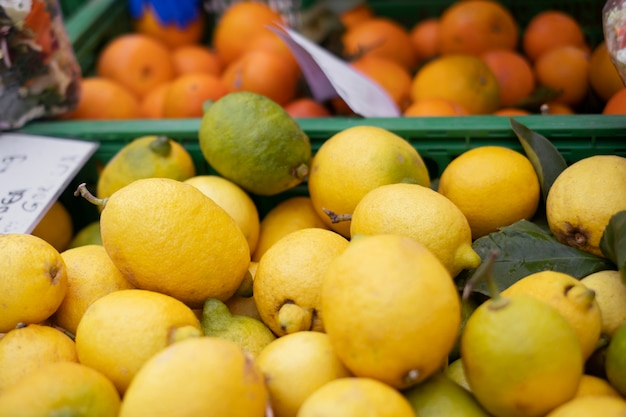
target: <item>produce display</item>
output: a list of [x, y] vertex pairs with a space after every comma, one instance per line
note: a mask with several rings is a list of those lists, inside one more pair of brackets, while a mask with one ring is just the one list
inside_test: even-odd
[[[294, 417], [341, 416], [421, 417], [454, 415], [508, 417], [622, 416], [626, 414], [626, 154], [619, 138], [607, 152], [599, 146], [587, 154], [576, 153], [528, 126], [559, 108], [572, 114], [594, 108], [599, 112], [624, 88], [605, 45], [588, 43], [579, 24], [553, 10], [529, 19], [524, 28], [500, 2], [468, 0], [452, 3], [438, 19], [423, 19], [412, 29], [378, 17], [366, 3], [340, 15], [344, 41], [308, 34], [322, 45], [354, 57], [354, 67], [389, 70], [380, 81], [404, 112], [400, 120], [439, 119], [435, 115], [489, 116], [507, 122], [515, 141], [467, 139], [462, 147], [442, 137], [440, 146], [425, 150], [398, 125], [396, 130], [354, 114], [342, 100], [315, 102], [304, 87], [302, 73], [280, 72], [298, 67], [276, 37], [255, 32], [255, 26], [282, 16], [262, 2], [235, 3], [255, 10], [256, 21], [222, 36], [216, 20], [213, 49], [204, 45], [197, 29], [210, 21], [196, 20], [191, 34], [169, 26], [169, 41], [187, 45], [165, 45], [155, 14], [134, 20], [136, 33], [114, 36], [93, 64], [99, 75], [85, 73], [82, 98], [76, 110], [30, 131], [60, 136], [59, 129], [93, 129], [96, 140], [101, 125], [110, 135], [30, 234], [0, 234], [0, 417], [53, 415]], [[359, 47], [363, 37], [384, 33], [410, 40], [411, 49]], [[314, 114], [327, 120], [324, 140], [312, 139], [302, 119]], [[146, 119], [135, 137], [120, 133], [126, 119]], [[122, 53], [147, 50], [127, 68], [116, 67]], [[433, 157], [451, 145], [449, 162], [433, 165]], [[266, 73], [283, 77], [275, 83], [254, 77]], [[417, 32], [432, 41], [417, 49]], [[200, 56], [211, 57], [199, 71]], [[500, 78], [516, 68], [515, 79]], [[559, 37], [545, 34], [557, 26]]]

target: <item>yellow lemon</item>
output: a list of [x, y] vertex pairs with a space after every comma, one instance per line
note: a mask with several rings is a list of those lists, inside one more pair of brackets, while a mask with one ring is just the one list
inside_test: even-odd
[[0, 417], [15, 417], [58, 416], [65, 415], [91, 417], [118, 417], [121, 401], [120, 396], [112, 382], [103, 375], [90, 367], [74, 362], [57, 362], [48, 364], [24, 377], [9, 389], [0, 394]]
[[220, 175], [232, 181], [247, 191], [259, 195], [275, 195], [299, 185], [308, 176], [311, 156], [311, 146], [309, 138], [296, 121], [285, 111], [283, 107], [266, 96], [248, 91], [239, 91], [228, 94], [211, 104], [205, 112], [202, 118], [199, 131], [199, 144], [205, 159]]
[[245, 191], [232, 181], [216, 175], [203, 175], [192, 177], [183, 181], [196, 187], [220, 206], [233, 218], [246, 238], [250, 249], [250, 253], [253, 253], [256, 248], [259, 236], [260, 224], [259, 214], [256, 206], [253, 200]]
[[290, 233], [275, 243], [263, 256], [259, 262], [253, 285], [253, 295], [260, 315], [264, 323], [278, 336], [304, 330], [324, 331], [324, 316], [321, 306], [320, 291], [323, 277], [329, 265], [349, 244], [348, 240], [335, 232], [326, 229], [308, 228]]
[[610, 337], [614, 335], [617, 330], [622, 324], [626, 323], [626, 288], [621, 279], [619, 271], [615, 270], [606, 270], [590, 274], [579, 281], [595, 292], [595, 298], [601, 311], [602, 321], [602, 333]]
[[541, 271], [522, 278], [514, 283], [502, 292], [502, 295], [528, 294], [547, 303], [564, 316], [573, 328], [581, 344], [584, 359], [588, 358], [596, 349], [601, 335], [602, 321], [601, 310], [595, 298], [595, 292], [570, 275], [554, 271]]
[[358, 203], [365, 194], [378, 186], [401, 182], [414, 183], [426, 186], [430, 186], [430, 177], [426, 166], [419, 153], [408, 141], [388, 130], [379, 127], [363, 125], [347, 128], [333, 135], [322, 144], [315, 155], [308, 181], [308, 188], [312, 203], [316, 211], [329, 227], [346, 237], [350, 237], [350, 222], [332, 223], [325, 210], [338, 214], [351, 214]]
[[233, 219], [219, 206], [195, 187], [176, 180], [161, 178], [149, 178], [137, 180], [114, 193], [106, 202], [101, 214], [101, 230], [103, 245], [116, 266], [132, 284], [139, 288], [163, 293], [174, 297], [193, 307], [200, 307], [207, 298], [227, 299], [234, 294], [246, 274], [250, 260], [249, 248], [245, 237]]
[[332, 380], [316, 390], [303, 402], [297, 415], [299, 417], [315, 417], [319, 416], [332, 417], [358, 417], [372, 415], [379, 417], [415, 417], [415, 413], [407, 399], [396, 389], [375, 379], [359, 377], [349, 377]]
[[600, 240], [611, 217], [616, 213], [626, 209], [626, 158], [615, 155], [595, 155], [580, 160], [566, 168], [554, 181], [548, 193], [546, 200], [546, 216], [551, 231], [560, 242], [599, 256], [603, 256], [599, 247]]
[[277, 338], [266, 325], [261, 321], [245, 315], [232, 314], [225, 303], [219, 300], [211, 298], [206, 300], [204, 304], [201, 319], [202, 330], [204, 335], [219, 337], [230, 340], [236, 343], [245, 351], [253, 357], [255, 357], [269, 344]]
[[315, 211], [312, 204], [309, 196], [294, 196], [281, 201], [270, 209], [263, 218], [260, 223], [260, 229], [257, 247], [252, 256], [252, 260], [258, 262], [263, 254], [279, 239], [289, 233], [298, 230], [306, 228], [329, 228]]
[[462, 362], [462, 358], [458, 358], [447, 365], [444, 371], [448, 378], [456, 383], [460, 386], [468, 391], [471, 391], [465, 375], [465, 371]]
[[529, 159], [524, 155], [514, 150], [499, 146], [483, 146], [466, 151], [451, 161], [441, 174], [438, 191], [452, 201], [465, 215], [471, 227], [473, 240], [523, 219], [531, 220], [537, 210], [540, 194], [539, 180]]
[[204, 336], [185, 340], [168, 347], [153, 356], [139, 371], [125, 394], [119, 417], [149, 416], [154, 417], [192, 416], [223, 417], [265, 417], [267, 394], [262, 373], [251, 358], [234, 342], [215, 337]]
[[27, 234], [2, 234], [0, 238], [0, 265], [4, 266], [0, 270], [0, 333], [9, 331], [14, 328], [20, 323], [28, 324], [41, 322], [47, 319], [54, 313], [61, 303], [67, 291], [67, 273], [65, 264], [59, 252], [50, 244], [41, 238]]
[[31, 234], [39, 237], [48, 242], [60, 252], [67, 249], [73, 237], [73, 222], [70, 214], [65, 206], [61, 202], [57, 200], [52, 205], [32, 231]]
[[60, 361], [69, 361], [78, 362], [77, 355], [74, 341], [67, 335], [58, 329], [48, 326], [36, 324], [31, 324], [24, 327], [19, 327], [9, 331], [0, 340], [0, 394], [26, 375], [48, 363]]
[[427, 187], [416, 184], [397, 183], [380, 186], [367, 193], [356, 206], [352, 215], [350, 231], [351, 235], [396, 234], [405, 235], [419, 241], [438, 257], [453, 277], [463, 270], [477, 268], [481, 261], [480, 256], [473, 250], [470, 227], [464, 215], [455, 204], [439, 193]]
[[262, 321], [262, 320], [257, 308], [253, 293], [253, 282], [256, 275], [256, 271], [258, 267], [258, 262], [251, 261], [248, 270], [250, 278], [250, 283], [249, 294], [245, 294], [241, 295], [237, 293], [228, 299], [225, 303], [232, 315], [233, 314], [244, 315]]
[[61, 255], [66, 265], [68, 286], [65, 297], [51, 318], [52, 322], [71, 333], [75, 334], [79, 322], [87, 308], [97, 299], [106, 294], [122, 289], [129, 289], [134, 287], [115, 266], [102, 245], [86, 245], [66, 250]]
[[461, 318], [460, 299], [450, 274], [440, 261], [425, 246], [414, 240], [400, 235], [372, 235], [353, 239], [348, 246], [328, 267], [323, 280], [321, 295], [325, 329], [337, 354], [351, 372], [358, 376], [375, 378], [397, 388], [406, 388], [425, 380], [445, 363], [457, 337]]
[[605, 379], [600, 377], [588, 374], [583, 374], [581, 379], [575, 397], [586, 396], [613, 396], [620, 397], [620, 395], [616, 389]]
[[295, 417], [302, 403], [316, 390], [328, 382], [338, 378], [349, 377], [350, 373], [341, 362], [335, 353], [328, 337], [325, 333], [310, 331], [301, 331], [280, 337], [264, 348], [255, 361], [265, 378], [269, 395], [270, 403], [274, 417]]
[[612, 396], [585, 396], [581, 397], [577, 397], [565, 403], [548, 413], [545, 417], [587, 417], [591, 416], [614, 417], [621, 417], [626, 415], [626, 402], [623, 398], [619, 398]]
[[98, 219], [89, 223], [78, 231], [73, 237], [70, 243], [69, 248], [73, 248], [86, 245], [92, 244], [101, 245], [102, 243], [100, 231], [100, 223]]
[[167, 295], [139, 289], [127, 289], [112, 292], [94, 301], [85, 312], [77, 328], [75, 340], [79, 361], [101, 372], [110, 379], [121, 393], [125, 391], [135, 374], [150, 357], [170, 344], [186, 336], [201, 336], [201, 327], [199, 321], [193, 311], [183, 303]]
[[99, 176], [96, 195], [100, 198], [105, 198], [110, 196], [116, 191], [138, 179], [156, 177], [169, 178], [181, 181], [195, 175], [195, 166], [190, 153], [179, 143], [165, 136], [150, 136], [137, 137], [121, 148], [105, 165]]
[[571, 325], [554, 307], [530, 295], [522, 294], [503, 296], [498, 294], [480, 305], [468, 319], [461, 337], [461, 357], [466, 377], [473, 395], [486, 410], [495, 417], [539, 417], [574, 397], [582, 375], [584, 363], [581, 345]]

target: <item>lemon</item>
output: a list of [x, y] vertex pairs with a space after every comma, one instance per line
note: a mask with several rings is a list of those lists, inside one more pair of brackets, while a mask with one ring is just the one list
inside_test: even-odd
[[423, 382], [404, 391], [403, 395], [408, 399], [416, 413], [420, 417], [434, 417], [445, 416], [452, 417], [456, 416], [471, 417], [489, 417], [489, 415], [469, 392], [450, 379], [444, 373], [436, 373]]
[[414, 240], [400, 235], [375, 235], [360, 237], [351, 241], [349, 246], [329, 265], [323, 279], [321, 295], [325, 329], [337, 354], [351, 372], [357, 376], [375, 378], [397, 388], [405, 388], [425, 380], [444, 364], [455, 342], [459, 329], [461, 313], [459, 296], [450, 274], [440, 261], [425, 246]]
[[101, 230], [103, 245], [114, 264], [132, 284], [139, 288], [163, 293], [174, 297], [194, 307], [200, 307], [205, 300], [212, 297], [225, 300], [234, 294], [245, 276], [250, 260], [249, 248], [245, 237], [233, 219], [219, 206], [195, 187], [176, 180], [161, 178], [150, 178], [137, 180], [114, 193], [106, 202], [101, 214]]
[[518, 294], [495, 297], [482, 303], [468, 319], [461, 338], [461, 356], [465, 374], [471, 390], [478, 402], [494, 417], [526, 417], [543, 416], [553, 409], [574, 397], [582, 375], [584, 364], [581, 345], [571, 325], [554, 307], [530, 295]]
[[322, 228], [329, 229], [314, 209], [309, 196], [294, 196], [286, 199], [273, 206], [265, 215], [260, 223], [259, 237], [257, 246], [252, 256], [252, 260], [258, 262], [263, 254], [279, 239], [289, 233], [298, 230], [306, 228]]
[[546, 198], [546, 215], [549, 228], [559, 242], [599, 256], [603, 256], [599, 247], [600, 240], [611, 217], [616, 213], [626, 209], [626, 158], [615, 155], [595, 155], [579, 160], [562, 171], [553, 183]]
[[335, 353], [326, 334], [314, 331], [301, 331], [280, 337], [265, 347], [257, 357], [255, 361], [265, 378], [269, 395], [270, 403], [274, 417], [295, 417], [302, 403], [317, 389], [332, 380], [350, 376], [350, 372], [344, 366]]
[[304, 401], [296, 417], [316, 417], [320, 416], [331, 417], [358, 417], [370, 415], [380, 417], [415, 417], [414, 411], [406, 398], [394, 388], [375, 379], [360, 377], [349, 377], [332, 380], [316, 390]]
[[102, 243], [100, 231], [100, 223], [98, 219], [89, 223], [79, 230], [73, 237], [70, 243], [68, 248], [74, 248], [80, 246], [92, 244], [101, 245]]
[[547, 303], [564, 316], [573, 328], [582, 346], [583, 357], [585, 361], [595, 350], [600, 339], [602, 324], [602, 317], [600, 308], [595, 298], [595, 292], [587, 287], [577, 279], [565, 273], [547, 270], [535, 273], [522, 278], [514, 283], [502, 292], [503, 295], [528, 294]]
[[75, 334], [78, 324], [84, 313], [91, 303], [102, 296], [117, 290], [135, 288], [114, 265], [103, 246], [99, 245], [85, 245], [64, 251], [60, 254], [66, 265], [68, 284], [66, 294], [58, 308], [51, 318], [53, 323], [71, 333]]
[[139, 371], [125, 394], [119, 417], [149, 416], [153, 417], [192, 416], [221, 417], [264, 417], [267, 399], [267, 392], [262, 374], [252, 359], [234, 342], [215, 337], [204, 336], [185, 340], [168, 347], [153, 356]]
[[363, 125], [346, 128], [332, 136], [322, 144], [315, 155], [308, 181], [308, 188], [311, 200], [316, 211], [329, 227], [346, 237], [350, 237], [350, 221], [332, 223], [325, 210], [340, 214], [351, 214], [358, 203], [365, 194], [378, 186], [401, 182], [418, 184], [426, 186], [430, 185], [429, 173], [418, 151], [405, 139], [384, 128]]
[[583, 397], [577, 397], [565, 403], [546, 415], [546, 417], [586, 417], [591, 416], [614, 417], [621, 417], [626, 415], [626, 402], [621, 398], [617, 398], [613, 396], [587, 396]]
[[260, 226], [259, 214], [256, 205], [250, 196], [241, 188], [231, 181], [219, 176], [213, 175], [202, 175], [192, 177], [183, 181], [196, 187], [220, 206], [230, 215], [239, 227], [246, 238], [251, 255], [256, 248], [258, 242]]
[[581, 379], [575, 397], [586, 396], [613, 396], [620, 397], [620, 394], [611, 385], [606, 379], [596, 376], [588, 374], [583, 374]]
[[183, 303], [167, 295], [139, 289], [128, 289], [111, 292], [94, 301], [85, 312], [77, 328], [75, 340], [79, 361], [99, 371], [110, 379], [121, 394], [125, 391], [135, 374], [150, 357], [170, 344], [176, 342], [182, 335], [201, 336], [201, 327], [199, 321], [193, 311]]
[[200, 147], [206, 161], [222, 176], [232, 181], [247, 191], [259, 195], [275, 195], [301, 184], [308, 174], [311, 156], [311, 147], [309, 138], [294, 119], [284, 110], [282, 106], [263, 95], [245, 91], [229, 93], [210, 105], [202, 117], [199, 132]]
[[606, 350], [605, 363], [605, 370], [607, 379], [611, 384], [622, 396], [626, 396], [626, 325], [622, 325], [613, 335]]
[[[248, 269], [250, 285], [249, 294], [238, 295], [237, 293], [228, 299], [225, 303], [231, 313], [232, 314], [243, 315], [262, 321], [262, 320], [257, 308], [253, 293], [253, 282], [256, 275], [256, 271], [258, 267], [258, 262], [251, 261]], [[240, 293], [241, 287], [238, 290]]]
[[248, 316], [242, 315], [232, 314], [224, 302], [216, 299], [207, 299], [204, 304], [201, 322], [202, 330], [204, 335], [219, 337], [233, 341], [254, 358], [269, 344], [277, 338], [266, 325], [261, 321]]
[[53, 362], [45, 365], [21, 379], [9, 389], [0, 394], [0, 417], [68, 416], [85, 417], [117, 417], [121, 401], [119, 394], [110, 380], [92, 368], [76, 362]]
[[449, 199], [465, 214], [472, 231], [472, 239], [476, 239], [523, 219], [530, 220], [534, 215], [538, 207], [540, 196], [539, 180], [531, 163], [526, 156], [514, 150], [500, 146], [481, 146], [464, 152], [449, 163], [441, 174], [438, 191]]
[[477, 268], [481, 261], [480, 256], [473, 250], [470, 227], [464, 215], [455, 204], [439, 193], [427, 187], [416, 184], [397, 183], [380, 186], [368, 192], [359, 202], [352, 213], [350, 231], [350, 235], [396, 234], [405, 235], [419, 241], [438, 257], [454, 278], [461, 270]]
[[190, 153], [179, 143], [165, 136], [155, 136], [151, 135], [136, 138], [121, 148], [105, 165], [98, 178], [96, 195], [100, 198], [110, 197], [114, 192], [138, 179], [156, 177], [169, 178], [181, 181], [195, 175], [195, 166]]
[[50, 326], [31, 324], [24, 327], [19, 327], [9, 331], [0, 340], [0, 394], [28, 374], [48, 363], [60, 361], [69, 361], [78, 362], [77, 355], [74, 341], [62, 331]]
[[602, 321], [602, 333], [608, 336], [612, 336], [620, 326], [626, 322], [626, 287], [621, 280], [619, 271], [615, 270], [606, 270], [590, 274], [581, 279], [581, 283], [591, 289], [596, 293], [595, 297], [601, 311]]
[[0, 234], [0, 265], [4, 266], [0, 270], [0, 333], [6, 332], [16, 327], [19, 323], [28, 324], [41, 322], [47, 319], [54, 313], [61, 303], [67, 291], [67, 273], [65, 264], [59, 252], [50, 244], [41, 238], [27, 234]]
[[281, 336], [298, 331], [309, 330], [324, 331], [324, 314], [321, 307], [320, 293], [323, 277], [329, 265], [349, 244], [348, 240], [336, 233], [327, 229], [307, 228], [290, 233], [275, 243], [261, 258], [254, 278], [253, 295], [260, 315], [263, 321], [276, 335]]
[[471, 391], [465, 375], [465, 371], [462, 362], [462, 358], [458, 358], [450, 363], [448, 365], [445, 369], [444, 372], [449, 379], [456, 383], [460, 386], [468, 391]]
[[31, 234], [47, 241], [60, 252], [67, 249], [73, 237], [73, 222], [70, 214], [65, 206], [61, 202], [57, 200], [50, 207], [32, 231]]

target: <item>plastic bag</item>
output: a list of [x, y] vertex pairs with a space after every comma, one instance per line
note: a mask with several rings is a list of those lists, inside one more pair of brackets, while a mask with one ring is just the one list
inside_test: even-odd
[[0, 130], [16, 129], [35, 119], [60, 115], [75, 108], [79, 100], [81, 71], [64, 27], [62, 12], [57, 0], [0, 0]]
[[622, 0], [608, 0], [605, 4], [602, 11], [603, 31], [607, 49], [612, 61], [624, 83], [626, 83], [626, 1]]

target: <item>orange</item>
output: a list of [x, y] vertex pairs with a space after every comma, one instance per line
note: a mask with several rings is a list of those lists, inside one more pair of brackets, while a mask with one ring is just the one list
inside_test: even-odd
[[206, 46], [197, 44], [198, 45], [185, 45], [175, 48], [172, 52], [172, 58], [176, 74], [180, 75], [193, 72], [202, 72], [214, 75], [220, 75], [222, 66], [217, 55], [213, 50]]
[[620, 76], [609, 55], [606, 43], [603, 41], [595, 47], [591, 55], [589, 63], [589, 79], [590, 85], [593, 90], [600, 98], [606, 102], [618, 91], [624, 88], [624, 84]]
[[574, 110], [569, 106], [562, 103], [554, 102], [549, 102], [541, 105], [540, 110], [541, 114], [548, 115], [557, 115], [559, 114], [564, 115], [575, 114]]
[[280, 54], [285, 60], [292, 62], [295, 67], [299, 65], [291, 50], [283, 40], [276, 34], [268, 30], [268, 31], [259, 32], [250, 42], [243, 52], [246, 52], [252, 50], [266, 50]]
[[97, 60], [97, 75], [115, 80], [121, 84], [138, 97], [141, 98], [156, 86], [174, 78], [175, 71], [170, 52], [165, 44], [147, 35], [136, 33], [131, 33], [118, 36], [108, 43], [101, 52]]
[[250, 50], [226, 67], [221, 77], [222, 82], [230, 92], [239, 91], [248, 91], [263, 95], [283, 106], [294, 98], [300, 74], [300, 70], [289, 61], [284, 59], [280, 54], [266, 50]]
[[439, 54], [440, 22], [438, 18], [427, 18], [416, 23], [409, 32], [411, 40], [419, 61], [425, 61]]
[[440, 50], [441, 54], [460, 53], [479, 54], [492, 49], [504, 49], [513, 50], [517, 47], [519, 39], [519, 29], [514, 17], [509, 10], [497, 2], [486, 0], [469, 0], [465, 1], [457, 1], [445, 9], [440, 18]]
[[159, 85], [145, 95], [140, 102], [140, 117], [152, 119], [159, 119], [164, 117], [164, 105], [166, 92], [172, 82], [167, 82]]
[[204, 33], [205, 27], [205, 17], [201, 10], [198, 10], [198, 16], [184, 27], [179, 27], [176, 23], [164, 24], [159, 21], [157, 16], [152, 7], [148, 6], [144, 8], [144, 14], [138, 19], [133, 22], [133, 27], [135, 32], [151, 36], [167, 45], [168, 47], [173, 48], [183, 45], [187, 45], [196, 43], [200, 41]]
[[347, 30], [343, 35], [342, 39], [344, 46], [344, 54], [349, 57], [359, 57], [362, 55], [372, 55], [390, 59], [395, 61], [410, 71], [417, 63], [417, 55], [412, 43], [408, 30], [396, 22], [390, 19], [381, 17], [374, 17], [363, 22]]
[[410, 103], [410, 88], [412, 80], [411, 73], [404, 67], [395, 61], [390, 59], [371, 55], [365, 55], [350, 63], [353, 68], [365, 75], [376, 83], [385, 90], [401, 111], [407, 108]]
[[493, 115], [498, 116], [520, 116], [529, 115], [532, 113], [528, 111], [523, 109], [511, 107], [504, 107], [494, 112]]
[[269, 30], [266, 26], [277, 22], [281, 23], [282, 19], [280, 14], [272, 9], [268, 4], [254, 1], [243, 1], [233, 3], [225, 10], [216, 24], [213, 34], [213, 45], [223, 64], [227, 65], [234, 61], [241, 56], [248, 45], [258, 34]]
[[584, 34], [580, 25], [573, 17], [562, 11], [556, 10], [547, 10], [534, 15], [526, 27], [522, 36], [522, 46], [524, 54], [532, 61], [538, 60], [539, 56], [551, 49], [561, 46], [568, 45], [583, 48], [586, 46]]
[[307, 97], [295, 99], [285, 105], [284, 108], [291, 117], [296, 118], [319, 117], [330, 117], [331, 115], [330, 111], [323, 105], [314, 99]]
[[475, 55], [448, 54], [433, 59], [420, 68], [413, 79], [411, 87], [411, 99], [415, 102], [425, 99], [436, 98], [446, 99], [459, 104], [471, 114], [492, 114], [499, 106], [499, 89], [497, 79], [485, 62]]
[[534, 68], [538, 84], [561, 92], [558, 96], [554, 98], [554, 101], [574, 107], [582, 103], [587, 96], [589, 85], [588, 79], [589, 75], [589, 56], [582, 49], [569, 45], [554, 48], [542, 54], [535, 62]]
[[626, 88], [622, 88], [609, 99], [605, 105], [603, 109], [602, 114], [626, 114]]
[[368, 4], [364, 2], [358, 5], [340, 13], [339, 16], [341, 22], [346, 29], [351, 28], [361, 23], [374, 17], [376, 15], [372, 9]]
[[470, 114], [463, 107], [449, 100], [435, 97], [413, 102], [403, 113], [404, 117], [431, 116], [460, 116]]
[[88, 77], [81, 80], [81, 95], [79, 101], [75, 110], [65, 115], [66, 118], [75, 119], [131, 119], [140, 117], [140, 104], [137, 98], [123, 86], [116, 81], [100, 77]]
[[506, 107], [513, 106], [529, 96], [535, 88], [535, 78], [532, 67], [528, 60], [518, 52], [509, 50], [500, 49], [485, 52], [481, 56], [497, 78], [500, 92], [500, 107]]
[[165, 93], [163, 111], [163, 117], [168, 118], [200, 118], [204, 114], [203, 105], [207, 100], [215, 101], [227, 94], [228, 90], [220, 79], [214, 75], [203, 73], [188, 73], [180, 76], [173, 80]]

